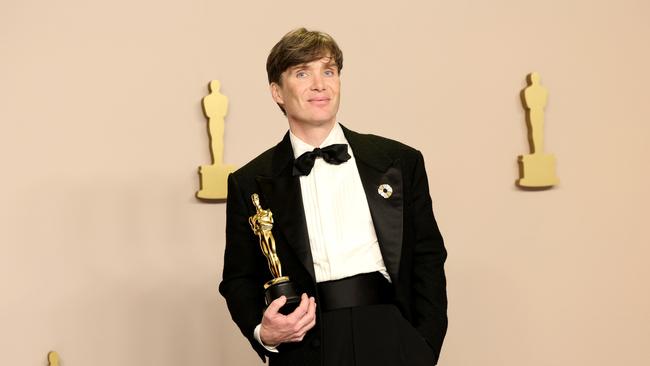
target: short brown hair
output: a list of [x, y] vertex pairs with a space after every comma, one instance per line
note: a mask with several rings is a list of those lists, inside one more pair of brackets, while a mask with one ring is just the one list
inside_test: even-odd
[[343, 56], [341, 51], [335, 41], [330, 35], [323, 32], [315, 31], [310, 31], [304, 28], [298, 28], [287, 33], [272, 49], [267, 59], [266, 67], [269, 85], [274, 82], [281, 85], [281, 74], [290, 67], [310, 62], [329, 55], [336, 64], [339, 72], [339, 74], [343, 66]]

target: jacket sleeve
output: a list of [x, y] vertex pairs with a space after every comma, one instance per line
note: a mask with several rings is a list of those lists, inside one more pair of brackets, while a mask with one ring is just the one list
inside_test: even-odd
[[412, 308], [414, 325], [434, 350], [437, 359], [439, 355], [448, 325], [447, 314], [446, 279], [444, 271], [444, 265], [447, 255], [443, 240], [434, 217], [430, 195], [428, 181], [422, 154], [418, 150], [413, 170], [411, 190], [412, 194], [413, 218], [415, 240], [412, 277], [413, 289]]
[[228, 178], [228, 189], [226, 219], [226, 243], [224, 259], [223, 278], [219, 286], [219, 291], [225, 299], [230, 313], [233, 320], [264, 362], [269, 353], [254, 337], [254, 329], [261, 321], [264, 309], [263, 280], [263, 271], [267, 266], [259, 246], [258, 239], [251, 230], [248, 222], [249, 212], [247, 203], [250, 199], [246, 200], [245, 193], [240, 188], [234, 175], [230, 174]]

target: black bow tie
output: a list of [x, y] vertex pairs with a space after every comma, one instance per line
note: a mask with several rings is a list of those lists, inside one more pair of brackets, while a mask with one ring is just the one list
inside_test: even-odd
[[351, 156], [347, 152], [348, 148], [348, 144], [334, 144], [321, 148], [316, 148], [312, 151], [306, 152], [297, 158], [294, 162], [293, 174], [294, 176], [309, 175], [314, 165], [316, 158], [320, 157], [328, 163], [338, 165], [349, 160]]

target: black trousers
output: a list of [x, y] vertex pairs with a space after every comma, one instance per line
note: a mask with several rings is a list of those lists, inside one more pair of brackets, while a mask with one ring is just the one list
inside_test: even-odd
[[435, 357], [434, 352], [413, 326], [403, 317], [396, 306], [389, 304], [381, 304], [343, 309], [324, 312], [322, 318], [322, 327], [323, 331], [322, 348], [323, 366], [435, 366]]

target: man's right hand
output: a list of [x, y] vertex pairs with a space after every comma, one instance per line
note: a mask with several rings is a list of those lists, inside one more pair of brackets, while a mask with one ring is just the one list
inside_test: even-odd
[[282, 343], [289, 342], [298, 342], [302, 340], [307, 331], [314, 327], [316, 322], [316, 315], [315, 311], [316, 307], [315, 299], [303, 293], [301, 299], [299, 306], [291, 313], [285, 316], [279, 312], [280, 308], [286, 304], [286, 297], [282, 296], [271, 303], [264, 312], [260, 329], [260, 338], [263, 344], [271, 347], [275, 347]]

